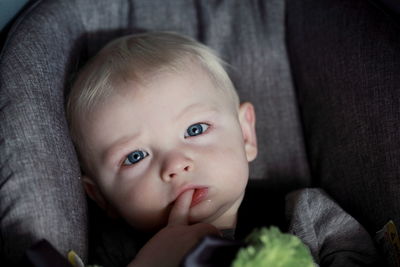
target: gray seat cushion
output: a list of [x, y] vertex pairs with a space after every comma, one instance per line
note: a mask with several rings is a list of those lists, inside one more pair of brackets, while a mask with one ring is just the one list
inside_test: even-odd
[[232, 65], [229, 70], [242, 100], [253, 102], [256, 106], [259, 149], [259, 157], [252, 165], [251, 176], [256, 179], [264, 179], [272, 185], [291, 188], [309, 184], [308, 167], [294, 93], [284, 43], [284, 2], [280, 0], [258, 1], [211, 1], [117, 0], [113, 1], [103, 0], [69, 1], [42, 1], [26, 12], [12, 29], [0, 57], [0, 206], [1, 254], [11, 262], [17, 260], [26, 247], [41, 238], [47, 238], [62, 254], [72, 248], [81, 255], [87, 254], [87, 208], [79, 177], [79, 166], [68, 132], [64, 109], [64, 98], [72, 75], [89, 57], [94, 55], [106, 42], [122, 34], [153, 30], [165, 30], [174, 31], [194, 37], [218, 51], [223, 59]]
[[314, 184], [323, 188], [347, 211], [363, 224], [372, 234], [379, 230], [391, 219], [400, 227], [400, 197], [399, 193], [400, 161], [400, 133], [399, 129], [400, 115], [400, 25], [385, 12], [377, 8], [373, 1], [347, 1], [329, 0], [323, 1], [307, 0], [301, 1], [287, 0], [287, 37], [294, 80], [297, 86], [298, 97]]

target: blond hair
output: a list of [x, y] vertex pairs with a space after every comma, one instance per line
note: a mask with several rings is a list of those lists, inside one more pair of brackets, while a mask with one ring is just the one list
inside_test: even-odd
[[97, 105], [111, 96], [121, 83], [131, 81], [140, 82], [151, 74], [161, 70], [174, 71], [184, 71], [189, 62], [196, 62], [205, 70], [218, 89], [226, 90], [228, 96], [234, 101], [235, 105], [239, 106], [239, 98], [229, 77], [224, 68], [225, 63], [215, 55], [211, 49], [190, 38], [172, 32], [151, 32], [142, 34], [130, 35], [119, 38], [106, 45], [95, 57], [90, 60], [78, 74], [69, 94], [66, 109], [71, 136], [75, 144], [80, 148], [79, 118], [86, 115]]

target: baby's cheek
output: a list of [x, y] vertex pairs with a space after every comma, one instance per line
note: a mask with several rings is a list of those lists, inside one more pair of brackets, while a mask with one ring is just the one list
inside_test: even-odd
[[124, 194], [121, 194], [120, 201], [120, 212], [123, 217], [134, 227], [140, 229], [147, 230], [158, 229], [166, 223], [168, 216], [168, 212], [165, 206], [161, 204], [163, 201], [157, 197], [157, 192], [153, 189], [152, 191], [145, 187], [137, 185], [137, 187], [133, 187], [125, 191]]
[[212, 164], [213, 165], [213, 169], [220, 177], [224, 177], [224, 179], [228, 179], [231, 181], [240, 182], [242, 181], [247, 182], [248, 174], [248, 164], [246, 156], [242, 149], [237, 145], [230, 146], [220, 146], [218, 150], [213, 153], [215, 153], [215, 157]]
[[240, 139], [230, 137], [232, 138], [228, 138], [228, 140], [231, 139], [230, 141], [220, 144], [219, 151], [219, 155], [224, 158], [228, 161], [234, 163], [238, 163], [242, 164], [247, 163], [247, 159], [246, 156], [243, 141], [242, 143]]
[[140, 199], [133, 198], [135, 199], [128, 199], [129, 202], [125, 202], [128, 207], [130, 207], [124, 210], [124, 216], [132, 226], [139, 229], [148, 230], [159, 228], [166, 223], [167, 219], [167, 215], [164, 208], [157, 206], [153, 206], [149, 205], [149, 201], [145, 202]]

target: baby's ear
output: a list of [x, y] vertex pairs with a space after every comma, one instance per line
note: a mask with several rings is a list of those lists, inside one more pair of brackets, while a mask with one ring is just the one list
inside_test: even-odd
[[89, 197], [99, 205], [102, 209], [106, 211], [109, 216], [114, 217], [112, 218], [118, 217], [116, 213], [113, 208], [112, 208], [104, 197], [96, 183], [93, 180], [93, 179], [83, 174], [82, 179], [83, 185], [85, 190]]
[[242, 130], [244, 140], [246, 156], [248, 161], [252, 161], [256, 158], [258, 149], [257, 146], [256, 130], [255, 129], [256, 117], [254, 107], [251, 103], [245, 102], [240, 105], [239, 110], [239, 120]]

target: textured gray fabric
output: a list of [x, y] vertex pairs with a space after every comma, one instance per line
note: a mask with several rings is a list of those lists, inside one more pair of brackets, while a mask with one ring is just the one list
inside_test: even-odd
[[377, 251], [371, 238], [367, 231], [352, 217], [348, 214], [326, 195], [321, 189], [314, 188], [312, 189], [304, 189], [295, 191], [287, 195], [286, 200], [286, 210], [288, 221], [290, 220], [289, 231], [297, 236], [309, 247], [314, 259], [316, 263], [322, 266], [336, 267], [371, 266], [378, 266], [379, 262], [379, 257]]
[[89, 57], [94, 55], [107, 41], [126, 33], [154, 30], [165, 30], [174, 31], [194, 37], [219, 52], [223, 59], [232, 65], [229, 69], [242, 100], [254, 102], [256, 107], [258, 139], [260, 151], [258, 159], [252, 164], [251, 176], [260, 179], [269, 179], [272, 184], [283, 187], [297, 187], [309, 183], [308, 167], [305, 155], [300, 123], [298, 118], [295, 96], [293, 91], [284, 43], [284, 2], [280, 0], [253, 1], [229, 0], [224, 1], [148, 0], [95, 0], [69, 1], [56, 0], [41, 2], [26, 13], [12, 29], [0, 58], [0, 160], [1, 165], [0, 188], [0, 204], [1, 254], [11, 261], [18, 260], [23, 250], [39, 238], [47, 238], [62, 254], [71, 248], [85, 257], [87, 250], [86, 205], [79, 179], [79, 167], [68, 133], [63, 106], [64, 96], [71, 74]]
[[348, 212], [364, 225], [372, 235], [379, 230], [392, 218], [398, 227], [400, 223], [400, 148], [400, 133], [399, 129], [400, 115], [400, 29], [387, 14], [378, 9], [370, 1], [358, 0], [351, 1], [341, 0], [316, 1], [312, 0], [297, 1], [289, 0], [287, 8], [287, 43], [298, 93], [298, 99], [301, 112], [308, 153], [315, 185], [323, 188]]
[[69, 8], [60, 3], [56, 9], [52, 4], [40, 5], [32, 10], [13, 28], [0, 59], [0, 224], [1, 236], [0, 240], [1, 256], [7, 267], [21, 258], [22, 251], [39, 239], [46, 238], [62, 252], [72, 249], [86, 254], [86, 203], [79, 179], [79, 171], [73, 148], [68, 135], [63, 105], [64, 97], [63, 90], [70, 58], [65, 55], [71, 54], [73, 46], [73, 37], [79, 30], [78, 25], [68, 29], [69, 21], [74, 20], [73, 14], [65, 14], [61, 11]]

